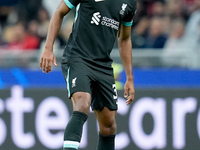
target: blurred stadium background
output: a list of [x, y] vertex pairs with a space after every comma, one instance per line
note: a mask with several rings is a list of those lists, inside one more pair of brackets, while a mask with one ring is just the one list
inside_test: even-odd
[[[132, 29], [133, 60], [136, 94], [134, 103], [127, 107], [123, 98], [123, 87], [125, 80], [125, 75], [116, 44], [112, 52], [113, 64], [119, 98], [119, 109], [117, 117], [118, 125], [118, 131], [116, 141], [116, 150], [162, 149], [169, 150], [177, 149], [194, 150], [200, 150], [200, 0], [139, 0], [138, 5], [138, 9]], [[43, 74], [39, 67], [39, 60], [44, 44], [50, 19], [60, 0], [0, 0], [0, 150], [17, 150], [26, 149], [32, 150], [61, 149], [62, 143], [63, 132], [72, 110], [70, 101], [67, 99], [66, 86], [61, 72], [60, 65], [49, 74]], [[94, 115], [91, 111], [88, 122], [85, 124], [80, 150], [94, 150], [96, 145], [98, 129]], [[61, 30], [55, 42], [54, 50], [59, 65], [63, 50], [72, 28], [74, 13], [74, 9], [69, 15], [65, 17]]]

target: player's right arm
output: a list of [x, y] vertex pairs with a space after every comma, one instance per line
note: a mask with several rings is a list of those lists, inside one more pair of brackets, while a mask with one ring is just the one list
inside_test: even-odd
[[70, 9], [63, 0], [62, 0], [54, 13], [50, 21], [50, 23], [49, 27], [46, 41], [45, 46], [43, 52], [41, 56], [40, 63], [40, 67], [43, 71], [44, 72], [49, 73], [52, 69], [52, 61], [54, 65], [57, 66], [56, 61], [56, 59], [53, 52], [53, 45], [56, 37], [61, 27], [62, 21], [63, 21], [63, 17], [70, 11]]

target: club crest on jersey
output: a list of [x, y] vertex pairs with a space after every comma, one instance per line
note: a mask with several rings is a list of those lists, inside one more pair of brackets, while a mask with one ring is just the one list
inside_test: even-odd
[[128, 5], [123, 3], [122, 6], [122, 10], [120, 10], [120, 14], [123, 15], [124, 15], [125, 10], [127, 6]]
[[77, 77], [76, 76], [73, 80], [72, 78], [72, 88], [76, 86], [76, 81]]

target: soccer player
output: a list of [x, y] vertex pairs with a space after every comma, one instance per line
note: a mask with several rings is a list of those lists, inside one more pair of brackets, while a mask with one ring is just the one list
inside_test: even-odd
[[63, 150], [74, 150], [78, 149], [81, 140], [83, 124], [87, 120], [90, 109], [90, 105], [95, 113], [99, 126], [99, 140], [97, 146], [97, 150], [114, 150], [114, 142], [116, 131], [116, 113], [118, 108], [117, 103], [117, 93], [113, 74], [113, 70], [111, 66], [112, 60], [110, 57], [110, 53], [113, 47], [116, 38], [118, 35], [118, 42], [120, 54], [126, 73], [126, 82], [124, 88], [124, 97], [125, 95], [127, 106], [133, 101], [135, 92], [134, 89], [132, 69], [132, 56], [131, 33], [131, 28], [134, 14], [136, 10], [136, 0], [62, 0], [60, 3], [51, 19], [46, 42], [44, 50], [41, 56], [40, 66], [44, 72], [49, 73], [52, 69], [52, 63], [57, 66], [55, 57], [53, 53], [53, 43], [60, 29], [63, 18], [73, 7], [76, 7], [76, 14], [72, 32], [68, 41], [67, 45], [64, 50], [62, 61], [62, 71], [67, 84], [68, 95], [72, 102], [73, 106], [73, 112], [64, 133], [64, 139]]

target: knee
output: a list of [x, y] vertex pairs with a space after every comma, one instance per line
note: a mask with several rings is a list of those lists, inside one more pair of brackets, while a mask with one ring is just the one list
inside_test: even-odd
[[85, 104], [81, 103], [79, 104], [75, 107], [74, 111], [77, 111], [82, 112], [88, 115], [90, 111], [90, 105], [87, 103], [83, 103]]
[[114, 121], [112, 121], [112, 122], [104, 124], [101, 124], [100, 127], [100, 133], [104, 135], [112, 135], [116, 134], [117, 128], [116, 122]]
[[73, 107], [74, 111], [77, 111], [82, 112], [88, 115], [90, 111], [91, 99], [88, 95], [79, 93], [77, 94], [75, 94], [72, 99]]

